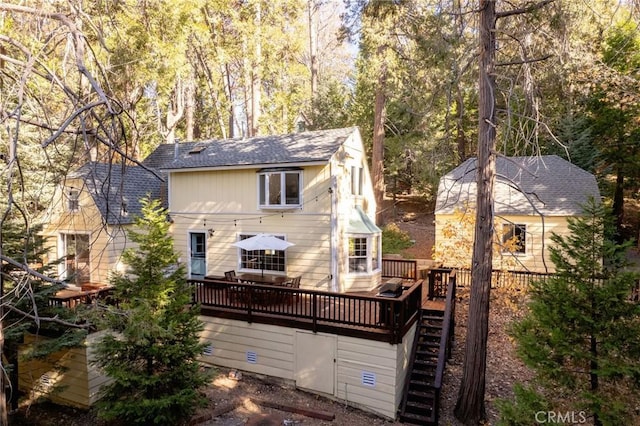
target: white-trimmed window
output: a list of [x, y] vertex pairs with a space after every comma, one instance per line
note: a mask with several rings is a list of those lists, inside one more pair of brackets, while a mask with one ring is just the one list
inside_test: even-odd
[[[248, 250], [240, 249], [240, 269], [248, 271], [263, 272], [285, 272], [286, 259], [284, 250]], [[243, 240], [254, 236], [257, 234], [240, 234], [238, 239]], [[273, 235], [276, 237], [285, 240], [285, 236]]]
[[72, 212], [76, 212], [79, 211], [79, 200], [80, 192], [78, 189], [70, 188], [67, 193], [68, 197], [67, 198], [67, 207], [68, 211]]
[[258, 172], [258, 184], [259, 204], [260, 208], [299, 208], [302, 204], [302, 199], [301, 195], [302, 189], [302, 170], [298, 169], [264, 169]]
[[509, 224], [503, 224], [502, 235], [503, 251], [520, 254], [526, 254], [526, 224]]
[[349, 265], [349, 273], [371, 273], [379, 269], [380, 261], [379, 255], [380, 251], [379, 247], [380, 241], [379, 235], [362, 235], [360, 236], [353, 236], [349, 237], [349, 255], [348, 259]]

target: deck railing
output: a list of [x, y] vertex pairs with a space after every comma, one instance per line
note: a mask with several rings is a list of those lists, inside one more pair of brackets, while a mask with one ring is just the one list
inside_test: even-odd
[[403, 337], [417, 319], [421, 305], [422, 281], [418, 281], [403, 291], [402, 295], [391, 298], [358, 294], [326, 292], [269, 285], [247, 284], [211, 279], [189, 281], [194, 287], [194, 302], [200, 304], [202, 315], [221, 317], [307, 329], [317, 332], [327, 332], [395, 343], [400, 343]]
[[417, 262], [414, 260], [382, 258], [382, 277], [394, 278], [417, 279]]

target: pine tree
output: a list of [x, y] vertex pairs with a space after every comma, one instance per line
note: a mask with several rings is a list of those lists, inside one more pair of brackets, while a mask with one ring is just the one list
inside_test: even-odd
[[210, 376], [196, 361], [205, 347], [198, 339], [203, 326], [198, 317], [199, 308], [191, 304], [191, 290], [186, 281], [184, 266], [178, 263], [178, 255], [174, 250], [165, 211], [157, 201], [143, 200], [142, 217], [136, 218], [136, 229], [129, 232], [130, 238], [138, 248], [125, 250], [122, 258], [129, 269], [125, 274], [115, 274], [111, 282], [119, 305], [107, 314], [109, 329], [97, 346], [96, 362], [113, 381], [105, 390], [98, 407], [100, 416], [106, 419], [120, 419], [132, 424], [176, 424], [188, 418], [199, 404], [205, 402], [198, 390], [208, 383]]
[[[637, 401], [637, 389], [640, 385], [640, 306], [629, 298], [638, 276], [629, 270], [625, 255], [629, 245], [615, 243], [612, 218], [606, 207], [591, 200], [584, 208], [584, 216], [568, 220], [571, 234], [565, 237], [553, 234], [550, 254], [557, 271], [553, 278], [532, 283], [528, 314], [513, 327], [513, 334], [517, 342], [518, 354], [535, 372], [537, 389], [530, 387], [520, 391], [515, 403], [506, 404], [508, 410], [503, 410], [503, 421], [507, 424], [523, 424], [513, 419], [504, 419], [510, 413], [517, 412], [525, 424], [532, 424], [535, 413], [523, 417], [526, 407], [541, 407], [531, 400], [548, 401], [546, 411], [571, 412], [582, 418], [592, 418], [595, 425], [632, 424], [630, 417]], [[514, 404], [522, 409], [512, 410]]]

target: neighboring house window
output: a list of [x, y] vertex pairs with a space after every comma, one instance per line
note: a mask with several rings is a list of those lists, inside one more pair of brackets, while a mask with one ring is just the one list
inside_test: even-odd
[[363, 167], [359, 167], [351, 166], [351, 191], [352, 195], [362, 196], [363, 192], [363, 183], [364, 171]]
[[349, 238], [349, 273], [370, 273], [378, 269], [379, 269], [379, 235], [371, 235], [369, 236], [355, 236]]
[[62, 246], [62, 255], [64, 259], [62, 274], [65, 280], [79, 284], [90, 282], [90, 236], [87, 234], [60, 234]]
[[522, 224], [503, 224], [503, 233], [502, 237], [503, 247], [503, 251], [523, 254], [526, 253], [526, 225]]
[[[273, 272], [285, 272], [285, 266], [286, 262], [285, 257], [285, 252], [281, 250], [248, 250], [240, 249], [240, 269], [249, 270]], [[249, 238], [256, 234], [241, 234], [238, 239], [243, 240]], [[275, 236], [283, 240], [285, 240], [284, 236]]]
[[79, 190], [74, 189], [70, 189], [68, 193], [68, 210], [72, 212], [75, 212], [79, 210]]
[[259, 204], [261, 208], [295, 208], [301, 206], [302, 170], [264, 170], [259, 172], [258, 176], [259, 194]]

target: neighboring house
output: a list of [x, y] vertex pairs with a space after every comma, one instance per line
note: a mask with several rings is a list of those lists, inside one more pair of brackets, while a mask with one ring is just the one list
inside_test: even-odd
[[[381, 278], [381, 231], [373, 222], [376, 207], [363, 144], [357, 127], [240, 139], [214, 140], [161, 145], [144, 161], [145, 165], [168, 175], [168, 204], [176, 250], [182, 253], [191, 278], [222, 274], [226, 271], [267, 273], [302, 277], [301, 287], [340, 292], [370, 290], [379, 285]], [[296, 244], [285, 251], [247, 251], [231, 246], [236, 242], [260, 233], [268, 233]]]
[[126, 229], [132, 223], [135, 216], [141, 214], [140, 199], [146, 196], [156, 199], [162, 199], [163, 182], [160, 176], [139, 166], [133, 166], [90, 162], [71, 173], [59, 188], [48, 211], [43, 233], [50, 247], [49, 260], [63, 259], [59, 266], [59, 276], [72, 285], [81, 286], [89, 284], [108, 284], [111, 270], [122, 268], [120, 261], [122, 252], [130, 243], [127, 239]]
[[[549, 258], [549, 247], [552, 232], [562, 235], [568, 235], [567, 218], [582, 215], [582, 206], [592, 197], [599, 202], [600, 196], [595, 177], [582, 169], [555, 155], [530, 157], [497, 157], [496, 164], [495, 201], [496, 233], [503, 243], [516, 240], [508, 252], [498, 253], [512, 258], [510, 269], [537, 272], [554, 272], [554, 267]], [[447, 223], [456, 219], [456, 210], [475, 215], [476, 191], [476, 159], [472, 157], [447, 174], [440, 180], [435, 211], [436, 244], [444, 239], [443, 228]], [[496, 262], [500, 256], [494, 256], [494, 268], [499, 268]]]

